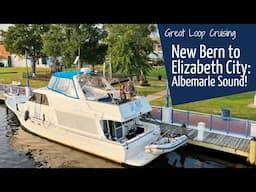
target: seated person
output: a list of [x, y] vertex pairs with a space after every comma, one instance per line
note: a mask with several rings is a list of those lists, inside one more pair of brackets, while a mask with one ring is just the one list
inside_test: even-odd
[[121, 84], [119, 89], [119, 93], [120, 99], [122, 102], [126, 101], [126, 96], [125, 89], [125, 85], [123, 84]]
[[127, 95], [127, 99], [129, 99], [129, 100], [133, 98], [134, 97], [135, 89], [133, 84], [131, 80], [129, 80], [127, 84], [126, 91]]

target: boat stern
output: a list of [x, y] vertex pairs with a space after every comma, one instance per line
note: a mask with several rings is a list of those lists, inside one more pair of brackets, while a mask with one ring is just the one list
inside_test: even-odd
[[132, 139], [124, 143], [124, 144], [126, 147], [126, 155], [125, 162], [123, 163], [133, 166], [143, 166], [149, 163], [153, 160], [157, 158], [159, 156], [158, 154], [148, 153], [145, 149], [145, 147], [154, 141], [156, 141], [160, 136], [161, 131], [160, 130], [159, 126], [149, 132], [146, 133]]

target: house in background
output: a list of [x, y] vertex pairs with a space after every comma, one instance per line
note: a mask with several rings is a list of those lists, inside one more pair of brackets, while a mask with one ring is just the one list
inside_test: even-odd
[[[21, 56], [14, 54], [9, 53], [11, 52], [6, 51], [6, 50], [2, 42], [0, 40], [0, 67], [26, 67], [26, 61], [25, 56]], [[46, 57], [47, 58], [40, 58], [38, 62], [36, 63], [36, 67], [38, 67], [49, 68], [52, 63], [51, 59]], [[30, 59], [28, 59], [27, 62], [29, 67], [32, 66], [32, 63]]]
[[7, 51], [6, 50], [2, 42], [0, 40], [0, 67], [9, 67], [11, 64], [11, 60], [10, 53]]
[[[26, 67], [26, 60], [25, 56], [20, 56], [15, 54], [11, 54], [11, 66], [14, 67]], [[51, 64], [51, 60], [47, 58], [40, 58], [38, 62], [37, 60], [36, 67], [43, 68], [49, 68]], [[28, 66], [30, 67], [32, 66], [32, 62], [29, 58], [27, 61]]]

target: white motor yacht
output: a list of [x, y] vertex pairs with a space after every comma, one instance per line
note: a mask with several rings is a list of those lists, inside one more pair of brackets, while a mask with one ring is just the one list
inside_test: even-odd
[[152, 109], [146, 97], [142, 96], [135, 96], [129, 100], [121, 100], [119, 94], [109, 83], [105, 78], [92, 74], [88, 74], [81, 71], [70, 71], [68, 72], [58, 72], [53, 74], [49, 82], [48, 87], [34, 89], [31, 96], [19, 95], [7, 97], [6, 102], [7, 107], [15, 113], [23, 127], [27, 130], [37, 135], [77, 149], [103, 157], [119, 163], [135, 166], [143, 166], [155, 159], [160, 155], [167, 152], [155, 153], [145, 148], [154, 143], [161, 137], [159, 125], [143, 121], [141, 121], [142, 116], [149, 113]]

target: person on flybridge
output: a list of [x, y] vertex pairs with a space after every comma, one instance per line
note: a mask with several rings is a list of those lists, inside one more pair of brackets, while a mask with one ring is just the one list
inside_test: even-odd
[[135, 89], [132, 81], [129, 79], [129, 81], [127, 83], [126, 89], [127, 99], [130, 100], [135, 96]]

